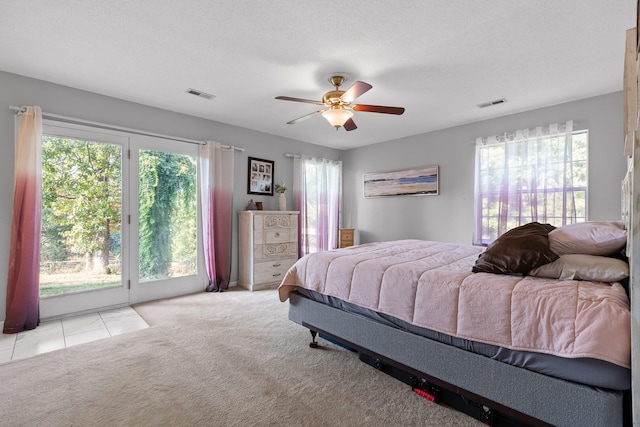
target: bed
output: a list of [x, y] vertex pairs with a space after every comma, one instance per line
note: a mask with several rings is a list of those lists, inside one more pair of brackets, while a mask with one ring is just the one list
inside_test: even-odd
[[557, 228], [533, 222], [507, 232], [487, 248], [411, 239], [391, 242], [380, 242], [306, 255], [290, 269], [279, 287], [280, 301], [289, 301], [289, 319], [313, 331], [328, 339], [357, 352], [362, 360], [405, 380], [423, 396], [457, 406], [451, 402], [464, 402], [462, 410], [491, 425], [596, 425], [621, 426], [630, 423], [629, 392], [631, 385], [631, 314], [626, 284], [629, 268], [623, 255], [627, 239], [626, 226], [617, 222], [589, 222]]

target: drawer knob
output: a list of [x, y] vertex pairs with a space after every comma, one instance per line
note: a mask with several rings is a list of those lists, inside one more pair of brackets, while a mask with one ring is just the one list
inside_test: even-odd
[[273, 267], [278, 267], [282, 265], [281, 263], [277, 263], [273, 264]]
[[273, 274], [273, 277], [277, 277], [281, 275], [281, 273], [277, 273]]

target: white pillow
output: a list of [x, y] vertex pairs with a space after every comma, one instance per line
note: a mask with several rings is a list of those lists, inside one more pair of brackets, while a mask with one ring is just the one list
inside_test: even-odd
[[557, 260], [551, 263], [540, 266], [531, 271], [528, 275], [539, 277], [567, 280], [584, 280], [602, 282], [617, 282], [629, 276], [629, 267], [627, 263], [619, 259], [600, 256], [573, 254], [561, 255]]
[[548, 236], [550, 248], [556, 255], [573, 254], [602, 255], [610, 255], [620, 251], [625, 246], [627, 238], [627, 233], [622, 222], [604, 221], [590, 221], [572, 224], [557, 228], [551, 231]]

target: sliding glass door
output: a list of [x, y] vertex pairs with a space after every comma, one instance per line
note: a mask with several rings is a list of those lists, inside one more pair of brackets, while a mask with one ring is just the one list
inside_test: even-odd
[[127, 230], [123, 226], [123, 217], [128, 208], [125, 189], [129, 180], [124, 163], [124, 156], [130, 141], [126, 136], [45, 122], [42, 141], [42, 221], [40, 277], [41, 318], [58, 316], [73, 312], [89, 311], [98, 308], [122, 305], [129, 302], [129, 290], [125, 281], [127, 264], [122, 261], [128, 257], [127, 246], [122, 244], [127, 238]]
[[202, 265], [201, 237], [198, 205], [197, 176], [197, 145], [163, 140], [151, 137], [136, 137], [135, 148], [131, 150], [132, 176], [139, 177], [131, 187], [131, 194], [136, 196], [136, 203], [132, 204], [131, 228], [133, 235], [137, 236], [131, 277], [132, 283], [132, 301], [143, 301], [194, 292], [205, 288], [204, 269], [198, 269]]
[[42, 232], [40, 278], [41, 317], [45, 318], [124, 305], [131, 303], [189, 293], [204, 289], [205, 283], [201, 246], [197, 183], [197, 145], [158, 138], [45, 121], [42, 148]]

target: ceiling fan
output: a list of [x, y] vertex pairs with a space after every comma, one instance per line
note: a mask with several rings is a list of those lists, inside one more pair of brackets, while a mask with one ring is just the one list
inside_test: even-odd
[[376, 105], [358, 104], [350, 105], [354, 100], [372, 88], [370, 84], [361, 81], [357, 81], [346, 91], [340, 90], [340, 86], [346, 81], [345, 75], [331, 75], [328, 80], [331, 84], [335, 86], [335, 89], [327, 92], [323, 95], [322, 101], [318, 101], [284, 96], [277, 96], [276, 99], [290, 101], [309, 103], [328, 107], [328, 109], [316, 111], [287, 122], [287, 124], [294, 124], [304, 120], [316, 114], [321, 113], [337, 131], [340, 127], [344, 127], [346, 131], [350, 131], [358, 129], [352, 118], [353, 114], [352, 110], [357, 111], [380, 113], [399, 115], [403, 114], [405, 109], [401, 107], [380, 106]]

